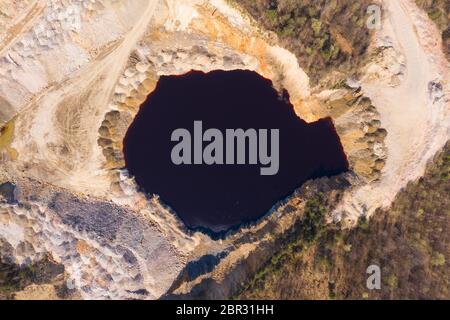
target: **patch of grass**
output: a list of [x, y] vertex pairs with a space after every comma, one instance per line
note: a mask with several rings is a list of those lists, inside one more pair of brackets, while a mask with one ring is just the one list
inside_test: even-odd
[[302, 223], [302, 227], [303, 231], [302, 236], [304, 240], [308, 243], [315, 241], [319, 237], [321, 236], [325, 229], [325, 220], [324, 215], [326, 211], [325, 207], [323, 203], [323, 196], [324, 195], [320, 194], [315, 197], [307, 201], [304, 212], [304, 217]]
[[278, 16], [277, 10], [273, 9], [270, 9], [266, 11], [266, 15], [269, 20], [273, 22], [275, 22], [277, 20]]
[[437, 267], [444, 266], [446, 262], [446, 260], [444, 254], [438, 252], [434, 252], [432, 257], [431, 264], [433, 266]]
[[366, 217], [365, 216], [361, 216], [358, 220], [358, 227], [362, 229], [363, 230], [368, 230], [369, 228], [369, 223]]
[[439, 20], [442, 17], [443, 13], [441, 10], [437, 9], [433, 9], [428, 12], [429, 17], [434, 21], [435, 21]]
[[398, 287], [398, 279], [396, 275], [395, 274], [391, 274], [387, 279], [387, 283], [390, 289], [392, 290], [396, 290]]
[[14, 129], [14, 119], [10, 121], [7, 124], [1, 128], [0, 129], [0, 149], [4, 149], [8, 147], [11, 143], [13, 139]]
[[5, 150], [12, 159], [16, 159], [17, 157], [17, 152], [14, 148], [10, 147], [14, 137], [15, 119], [14, 117], [13, 119], [9, 121], [6, 125], [1, 128], [0, 129], [0, 151]]

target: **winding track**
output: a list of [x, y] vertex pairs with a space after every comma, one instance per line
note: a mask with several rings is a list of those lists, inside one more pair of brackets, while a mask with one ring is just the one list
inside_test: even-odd
[[389, 206], [397, 194], [408, 182], [416, 179], [423, 175], [427, 161], [442, 147], [449, 138], [450, 125], [449, 116], [449, 104], [445, 97], [435, 103], [431, 99], [429, 91], [429, 82], [439, 80], [444, 88], [444, 92], [449, 92], [449, 65], [443, 55], [440, 45], [431, 48], [424, 45], [431, 42], [440, 44], [440, 36], [436, 29], [424, 23], [427, 19], [417, 19], [416, 15], [425, 13], [419, 11], [412, 0], [382, 0], [385, 11], [385, 18], [382, 28], [377, 35], [378, 40], [388, 37], [393, 41], [394, 48], [404, 55], [407, 69], [404, 80], [398, 87], [391, 87], [378, 81], [368, 81], [362, 83], [363, 91], [372, 101], [380, 113], [382, 124], [388, 133], [386, 140], [388, 151], [388, 158], [380, 181], [360, 188], [349, 194], [338, 207], [335, 213], [337, 218], [345, 216], [354, 222], [361, 214], [370, 215], [379, 207], [385, 207]]

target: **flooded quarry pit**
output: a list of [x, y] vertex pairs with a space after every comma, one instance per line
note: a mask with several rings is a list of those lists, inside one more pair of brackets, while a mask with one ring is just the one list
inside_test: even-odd
[[254, 220], [266, 214], [278, 201], [282, 200], [309, 179], [338, 174], [348, 170], [348, 163], [331, 118], [323, 119], [313, 123], [306, 123], [295, 114], [287, 93], [281, 94], [273, 88], [272, 82], [251, 71], [236, 70], [232, 71], [215, 71], [207, 73], [193, 71], [181, 76], [162, 76], [153, 92], [149, 95], [129, 128], [124, 141], [124, 152], [126, 167], [144, 192], [156, 195], [178, 215], [188, 228], [203, 229], [218, 233]]

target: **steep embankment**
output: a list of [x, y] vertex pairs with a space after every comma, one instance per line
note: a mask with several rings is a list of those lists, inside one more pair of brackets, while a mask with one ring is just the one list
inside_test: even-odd
[[386, 144], [388, 157], [379, 182], [364, 186], [347, 195], [334, 214], [336, 218], [346, 217], [355, 222], [361, 214], [369, 216], [380, 206], [385, 207], [389, 206], [398, 192], [410, 181], [415, 180], [423, 174], [427, 161], [448, 141], [450, 128], [448, 95], [450, 91], [449, 82], [449, 65], [443, 54], [439, 35], [435, 29], [430, 27], [424, 13], [419, 11], [413, 2], [409, 0], [384, 1], [385, 15], [382, 29], [376, 34], [376, 45], [382, 48], [390, 47], [405, 59], [405, 71], [399, 71], [401, 78], [399, 85], [393, 85], [381, 77], [371, 74], [378, 66], [369, 66], [366, 70], [366, 76], [361, 79], [363, 91], [372, 101], [377, 108], [382, 125], [387, 131]]

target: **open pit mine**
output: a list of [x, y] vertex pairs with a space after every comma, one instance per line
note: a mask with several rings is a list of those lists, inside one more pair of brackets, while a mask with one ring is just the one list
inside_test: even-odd
[[[327, 202], [326, 222], [352, 229], [362, 216], [370, 221], [379, 209], [388, 209], [400, 191], [424, 175], [427, 163], [444, 147], [450, 136], [449, 100], [450, 90], [449, 65], [438, 29], [413, 0], [392, 0], [374, 1], [382, 10], [382, 20], [372, 33], [365, 59], [355, 74], [347, 74], [336, 84], [332, 71], [318, 83], [276, 33], [265, 28], [237, 1], [215, 0], [1, 0], [0, 5], [0, 253], [1, 261], [20, 267], [46, 260], [61, 271], [55, 280], [24, 286], [15, 297], [59, 298], [54, 281], [64, 285], [70, 299], [226, 299], [235, 295], [300, 227], [307, 201], [319, 193]], [[231, 147], [241, 159], [227, 166], [227, 129], [242, 129], [243, 147]], [[174, 146], [185, 141], [187, 147], [179, 146], [179, 164], [170, 161]], [[182, 128], [189, 133], [171, 140], [172, 131]], [[203, 130], [196, 140], [195, 124], [202, 120]], [[261, 170], [277, 164], [271, 175], [260, 175]], [[279, 140], [271, 139], [270, 129], [279, 129]], [[346, 40], [336, 37], [344, 49]]]

